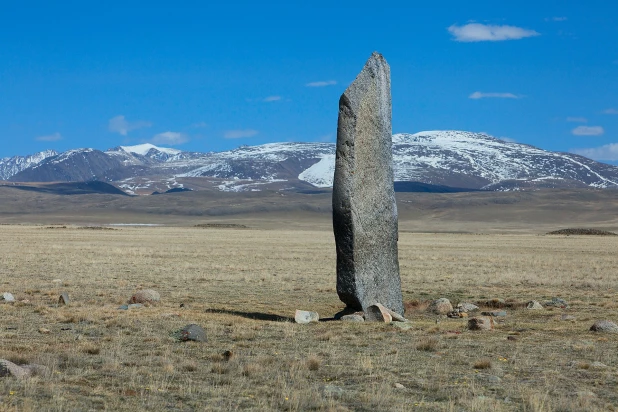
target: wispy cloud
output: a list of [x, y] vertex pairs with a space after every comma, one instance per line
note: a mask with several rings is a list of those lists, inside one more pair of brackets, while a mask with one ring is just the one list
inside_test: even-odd
[[57, 132], [50, 135], [39, 136], [35, 138], [35, 140], [40, 141], [45, 141], [49, 142], [58, 141], [62, 139], [62, 137], [60, 133]]
[[611, 109], [607, 109], [603, 111], [603, 114], [614, 114], [612, 115], [618, 114], [618, 109], [610, 108]]
[[599, 126], [579, 126], [572, 130], [572, 134], [578, 136], [598, 136], [604, 134], [604, 130], [603, 127]]
[[555, 17], [545, 18], [545, 21], [549, 21], [560, 22], [568, 20], [568, 18], [564, 16], [559, 16]]
[[568, 122], [583, 123], [587, 123], [588, 121], [588, 119], [583, 117], [567, 117], [566, 120]]
[[224, 136], [224, 138], [228, 139], [232, 139], [243, 138], [252, 137], [258, 134], [258, 131], [251, 129], [245, 129], [241, 130], [231, 130], [225, 131]]
[[149, 127], [153, 124], [147, 121], [138, 121], [130, 122], [126, 120], [125, 116], [120, 115], [114, 117], [110, 119], [108, 123], [108, 127], [109, 131], [118, 133], [124, 136], [126, 136], [129, 131]]
[[514, 26], [502, 25], [488, 25], [477, 23], [472, 23], [461, 26], [453, 25], [448, 28], [448, 31], [454, 36], [453, 40], [460, 42], [502, 41], [509, 40], [516, 40], [541, 35], [538, 32]]
[[306, 84], [306, 87], [323, 87], [335, 85], [338, 83], [334, 80], [330, 80], [328, 81], [319, 81], [311, 82]]
[[611, 143], [603, 146], [591, 148], [571, 149], [570, 152], [584, 156], [595, 160], [614, 161], [618, 161], [618, 143]]
[[317, 142], [332, 142], [334, 137], [333, 134], [327, 134], [322, 136], [321, 136], [316, 139]]
[[470, 100], [471, 99], [493, 98], [500, 98], [517, 99], [523, 97], [512, 93], [498, 93], [494, 92], [486, 93], [477, 91], [469, 95]]
[[265, 102], [272, 102], [279, 101], [283, 98], [280, 96], [269, 96], [265, 98], [262, 100]]
[[507, 142], [512, 143], [516, 143], [517, 141], [515, 139], [507, 137], [500, 137], [499, 139], [504, 141]]
[[149, 141], [154, 144], [179, 145], [185, 143], [189, 140], [188, 136], [185, 133], [167, 131], [162, 133], [157, 134]]

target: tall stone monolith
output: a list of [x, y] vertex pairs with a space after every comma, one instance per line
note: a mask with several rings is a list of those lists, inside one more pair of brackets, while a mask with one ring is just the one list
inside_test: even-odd
[[340, 298], [350, 309], [363, 310], [378, 302], [399, 314], [404, 314], [399, 271], [397, 242], [398, 238], [398, 219], [393, 184], [390, 68], [382, 55], [374, 51], [361, 72], [340, 98], [337, 137], [336, 162], [333, 189], [333, 223], [337, 252], [337, 291]]

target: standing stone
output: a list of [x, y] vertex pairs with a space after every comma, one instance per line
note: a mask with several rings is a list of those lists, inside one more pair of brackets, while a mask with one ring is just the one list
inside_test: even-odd
[[398, 237], [398, 218], [393, 185], [390, 68], [382, 55], [374, 52], [361, 72], [340, 98], [336, 156], [332, 203], [333, 209], [333, 223], [337, 254], [337, 290], [339, 297], [350, 309], [363, 310], [378, 302], [403, 316], [404, 311], [399, 272], [397, 241]]

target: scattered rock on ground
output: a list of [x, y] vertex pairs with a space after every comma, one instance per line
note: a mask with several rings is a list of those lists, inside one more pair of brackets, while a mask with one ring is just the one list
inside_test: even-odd
[[139, 303], [134, 304], [122, 305], [118, 307], [118, 310], [122, 310], [137, 309], [144, 307], [144, 305]]
[[553, 297], [550, 301], [545, 302], [545, 306], [550, 306], [562, 308], [568, 308], [569, 306], [566, 300], [557, 297]]
[[38, 329], [39, 333], [44, 334], [50, 334], [52, 330], [45, 328], [42, 327]]
[[295, 315], [295, 319], [296, 323], [302, 324], [306, 324], [319, 321], [319, 315], [317, 312], [298, 310], [296, 310]]
[[576, 319], [576, 317], [572, 315], [564, 314], [562, 315], [561, 316], [561, 320], [564, 321], [575, 321]]
[[350, 322], [364, 322], [365, 320], [363, 316], [354, 314], [348, 314], [350, 315], [345, 315], [340, 318], [341, 321]]
[[454, 310], [451, 303], [448, 299], [444, 298], [440, 298], [431, 302], [428, 309], [431, 312], [436, 314], [445, 315]]
[[456, 310], [457, 308], [460, 313], [466, 313], [473, 312], [479, 310], [478, 306], [468, 302], [464, 302], [457, 304]]
[[6, 293], [3, 293], [2, 297], [5, 302], [14, 302], [15, 300], [14, 296], [10, 293], [8, 292], [4, 292]]
[[532, 310], [540, 310], [544, 309], [543, 306], [537, 301], [533, 300], [528, 302], [526, 308]]
[[468, 320], [468, 329], [475, 331], [488, 331], [494, 329], [494, 320], [490, 317], [473, 317]]
[[30, 370], [17, 365], [12, 362], [8, 361], [9, 360], [0, 359], [0, 377], [5, 377], [12, 376], [20, 379], [29, 377], [31, 374]]
[[154, 290], [150, 289], [138, 290], [130, 299], [128, 303], [132, 304], [139, 303], [146, 304], [144, 303], [152, 304], [160, 301], [160, 297], [159, 293]]
[[59, 297], [58, 304], [61, 305], [68, 305], [69, 303], [69, 296], [67, 292], [63, 292]]
[[190, 324], [175, 332], [175, 334], [180, 341], [188, 341], [205, 342], [207, 339], [206, 334], [203, 328], [196, 324]]
[[408, 321], [407, 322], [393, 321], [389, 324], [397, 328], [406, 331], [404, 330], [408, 330], [412, 328], [412, 323]]
[[368, 306], [365, 311], [365, 320], [369, 322], [381, 322], [390, 323], [393, 319], [391, 314], [389, 310], [380, 303], [376, 303], [376, 304]]
[[497, 317], [503, 317], [507, 316], [507, 312], [505, 311], [485, 311], [480, 314], [484, 316]]
[[594, 361], [596, 362], [591, 363], [589, 368], [591, 369], [598, 370], [603, 370], [608, 368], [608, 366], [598, 361]]
[[397, 383], [394, 384], [394, 387], [397, 389], [403, 389], [406, 387], [402, 384], [397, 382]]
[[599, 320], [601, 321], [597, 321], [591, 326], [590, 331], [601, 332], [614, 333], [618, 333], [618, 327], [615, 323], [608, 320]]

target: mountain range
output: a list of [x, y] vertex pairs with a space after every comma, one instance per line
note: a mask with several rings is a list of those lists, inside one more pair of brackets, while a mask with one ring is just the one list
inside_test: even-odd
[[[158, 147], [148, 143], [132, 146], [119, 146], [104, 151], [88, 148], [71, 150], [61, 153], [50, 150], [27, 156], [18, 156], [0, 159], [0, 179], [15, 182], [64, 182], [101, 181], [110, 183], [130, 194], [149, 194], [155, 191], [163, 192], [176, 188], [227, 191], [258, 191], [265, 187], [281, 190], [328, 190], [332, 185], [336, 147], [334, 143], [274, 143], [255, 146], [243, 146], [230, 151], [201, 153]], [[523, 144], [501, 140], [485, 134], [457, 131], [429, 131], [413, 134], [393, 134], [393, 159], [396, 182], [414, 182], [441, 187], [475, 190], [524, 190], [540, 188], [618, 188], [618, 167], [597, 162], [575, 154], [549, 151]]]

